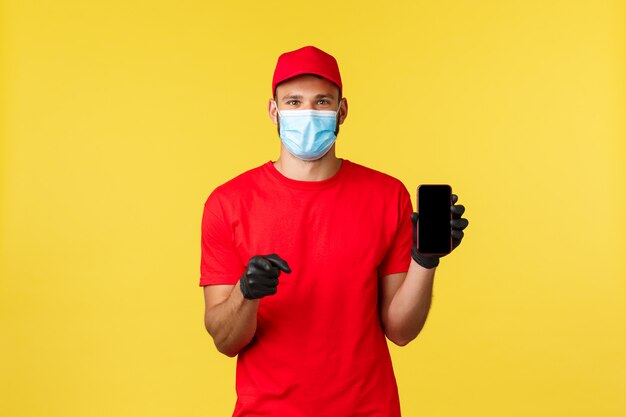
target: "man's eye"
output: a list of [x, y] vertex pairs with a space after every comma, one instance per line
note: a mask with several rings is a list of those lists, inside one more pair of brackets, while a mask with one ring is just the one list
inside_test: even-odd
[[321, 105], [326, 105], [331, 103], [327, 100], [323, 99], [319, 100], [318, 99], [318, 104]]
[[291, 105], [297, 105], [299, 102], [296, 100], [290, 100], [286, 102], [288, 103], [286, 104]]

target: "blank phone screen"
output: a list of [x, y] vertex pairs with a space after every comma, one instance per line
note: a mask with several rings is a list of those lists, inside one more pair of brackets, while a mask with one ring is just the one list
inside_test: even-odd
[[418, 189], [418, 212], [419, 216], [418, 225], [418, 251], [422, 253], [431, 254], [448, 254], [451, 250], [451, 228], [450, 224], [451, 216], [450, 208], [451, 202], [451, 187], [448, 185], [421, 185]]

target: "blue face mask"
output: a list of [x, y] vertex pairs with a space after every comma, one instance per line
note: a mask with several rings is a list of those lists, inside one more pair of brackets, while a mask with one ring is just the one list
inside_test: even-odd
[[325, 155], [331, 148], [336, 138], [335, 130], [337, 125], [337, 118], [340, 107], [336, 111], [320, 110], [277, 110], [279, 115], [279, 134], [283, 144], [291, 154], [300, 159], [309, 161], [319, 159]]

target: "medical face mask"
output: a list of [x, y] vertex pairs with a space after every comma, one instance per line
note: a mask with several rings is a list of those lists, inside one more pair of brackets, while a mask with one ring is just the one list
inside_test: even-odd
[[282, 142], [290, 153], [300, 159], [309, 161], [320, 159], [329, 151], [336, 139], [336, 133], [337, 119], [340, 107], [336, 111], [328, 110], [278, 110], [279, 118], [279, 134]]

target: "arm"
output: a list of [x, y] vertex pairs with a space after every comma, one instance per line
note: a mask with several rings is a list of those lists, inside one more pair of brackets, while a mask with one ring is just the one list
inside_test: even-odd
[[429, 269], [423, 268], [412, 259], [408, 272], [388, 275], [381, 278], [380, 285], [380, 314], [382, 326], [387, 338], [397, 345], [403, 346], [415, 339], [423, 327], [430, 309], [435, 268]]
[[225, 355], [233, 357], [252, 340], [256, 331], [256, 322], [259, 299], [250, 300], [245, 298], [237, 285], [204, 285], [205, 315], [204, 320], [207, 331], [211, 335], [218, 350]]
[[255, 334], [257, 325], [257, 314], [260, 298], [273, 295], [277, 292], [278, 278], [282, 272], [290, 273], [291, 271], [286, 261], [275, 254], [252, 257], [245, 272], [239, 280], [239, 285], [208, 285], [204, 287], [205, 307], [205, 327], [211, 335], [218, 350], [225, 355], [232, 357], [238, 354], [246, 345], [250, 343]]
[[[380, 316], [384, 332], [391, 341], [400, 346], [404, 346], [417, 337], [424, 325], [430, 308], [435, 270], [439, 262], [439, 257], [420, 254], [416, 249], [418, 220], [417, 212], [411, 214], [413, 242], [411, 251], [412, 257], [408, 272], [388, 275], [382, 278], [380, 284]], [[452, 193], [452, 202], [450, 209], [453, 218], [450, 222], [453, 251], [461, 242], [464, 235], [463, 231], [468, 225], [468, 220], [461, 217], [465, 210], [464, 206], [456, 204], [458, 196]]]

